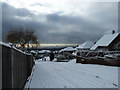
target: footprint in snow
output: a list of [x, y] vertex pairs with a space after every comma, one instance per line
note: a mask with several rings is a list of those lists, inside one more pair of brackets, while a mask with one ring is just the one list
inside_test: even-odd
[[117, 84], [113, 83], [111, 83], [115, 86], [119, 86]]
[[96, 78], [101, 78], [98, 76], [96, 76]]

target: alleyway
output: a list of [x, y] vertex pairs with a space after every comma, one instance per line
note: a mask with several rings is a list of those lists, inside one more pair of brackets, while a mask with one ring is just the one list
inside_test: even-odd
[[40, 61], [36, 61], [36, 64], [33, 69], [33, 72], [30, 78], [28, 83], [26, 85], [26, 89], [27, 87], [32, 88], [117, 88], [118, 86], [118, 69], [117, 67], [105, 66], [96, 65], [84, 64], [76, 64], [73, 59], [71, 62], [55, 62], [45, 61], [47, 62]]

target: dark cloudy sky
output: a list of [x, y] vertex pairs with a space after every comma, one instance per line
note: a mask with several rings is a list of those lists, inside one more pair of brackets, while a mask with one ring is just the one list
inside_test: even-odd
[[42, 43], [71, 43], [75, 44], [82, 43], [87, 40], [96, 41], [104, 34], [107, 33], [111, 33], [112, 29], [117, 30], [118, 28], [118, 3], [116, 2], [96, 2], [95, 0], [92, 2], [80, 2], [80, 0], [73, 1], [67, 0], [50, 0], [52, 1], [44, 0], [18, 0], [3, 0], [5, 1], [0, 3], [2, 3], [2, 24], [3, 38], [4, 40], [7, 33], [10, 29], [17, 28], [31, 28], [35, 30], [39, 40]]

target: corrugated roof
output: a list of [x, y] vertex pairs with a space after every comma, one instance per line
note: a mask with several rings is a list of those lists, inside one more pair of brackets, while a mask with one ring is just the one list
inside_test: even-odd
[[113, 34], [106, 34], [101, 37], [99, 41], [98, 39], [98, 42], [90, 48], [92, 49], [90, 50], [94, 50], [99, 46], [108, 46], [119, 34], [120, 33], [117, 33]]

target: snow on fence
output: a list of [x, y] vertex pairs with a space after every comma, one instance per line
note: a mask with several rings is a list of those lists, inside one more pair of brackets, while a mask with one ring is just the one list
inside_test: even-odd
[[8, 88], [23, 88], [27, 80], [27, 79], [30, 75], [32, 70], [33, 64], [33, 60], [32, 55], [27, 54], [23, 53], [20, 51], [14, 48], [7, 46], [3, 44], [0, 44], [0, 48], [2, 48], [2, 87], [3, 89]]
[[116, 66], [120, 66], [120, 51], [80, 51], [82, 52], [78, 52], [77, 55], [76, 59], [76, 63], [83, 63], [86, 64], [84, 63], [89, 64], [99, 64], [103, 65]]

